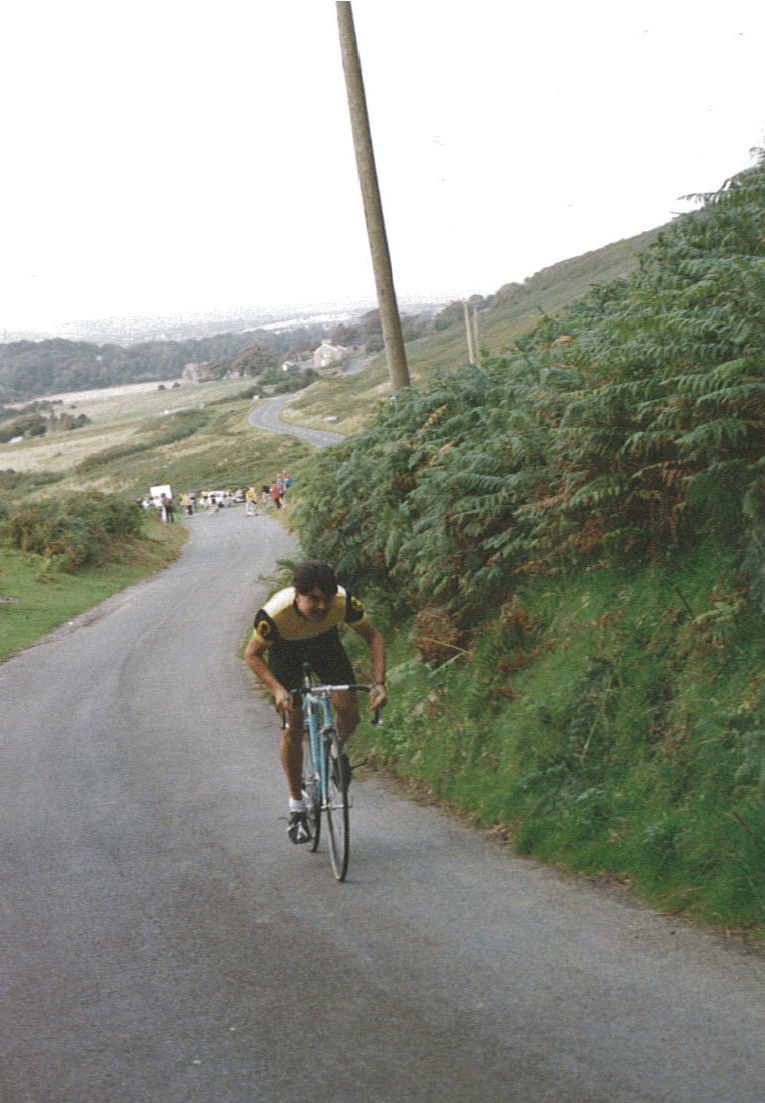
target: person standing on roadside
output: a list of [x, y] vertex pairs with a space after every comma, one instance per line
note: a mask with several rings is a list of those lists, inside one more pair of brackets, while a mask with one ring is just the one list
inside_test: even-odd
[[161, 505], [163, 520], [169, 523], [174, 523], [174, 509], [172, 499], [164, 491], [161, 496]]

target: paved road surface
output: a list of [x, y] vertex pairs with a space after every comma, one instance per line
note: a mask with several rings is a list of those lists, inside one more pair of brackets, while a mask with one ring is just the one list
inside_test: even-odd
[[262, 401], [249, 415], [249, 423], [254, 427], [274, 432], [287, 433], [304, 440], [317, 447], [324, 447], [346, 439], [343, 435], [335, 432], [315, 430], [290, 423], [281, 421], [280, 416], [281, 410], [295, 395], [289, 394]]
[[190, 519], [191, 542], [182, 560], [165, 573], [123, 594], [73, 628], [0, 666], [2, 713], [0, 792], [0, 1100], [11, 1103], [399, 1103], [761, 1103], [765, 1094], [765, 961], [726, 941], [509, 854], [508, 850], [433, 808], [409, 802], [398, 789], [374, 775], [355, 781], [350, 881], [335, 884], [324, 847], [313, 857], [285, 840], [286, 795], [277, 764], [275, 720], [236, 653], [265, 589], [257, 579], [293, 546], [276, 521], [234, 509]]

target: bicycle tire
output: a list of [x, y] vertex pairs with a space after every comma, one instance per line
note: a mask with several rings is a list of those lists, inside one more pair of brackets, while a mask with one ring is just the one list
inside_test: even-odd
[[307, 799], [307, 817], [311, 838], [310, 842], [305, 845], [310, 852], [315, 852], [319, 845], [321, 830], [321, 811], [320, 780], [319, 773], [314, 760], [310, 735], [307, 730], [304, 737], [303, 752], [303, 770], [302, 787]]
[[326, 815], [331, 865], [335, 878], [339, 881], [343, 881], [347, 875], [350, 849], [350, 822], [347, 786], [340, 765], [340, 756], [342, 752], [342, 745], [335, 731], [331, 731], [325, 735], [323, 752], [325, 756], [327, 783], [327, 792]]

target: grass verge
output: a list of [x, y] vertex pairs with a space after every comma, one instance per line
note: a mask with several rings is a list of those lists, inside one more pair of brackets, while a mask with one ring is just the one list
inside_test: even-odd
[[[732, 553], [706, 545], [681, 563], [634, 570], [610, 570], [536, 581], [475, 632], [470, 648], [441, 666], [427, 665], [413, 652], [408, 631], [392, 630], [391, 702], [382, 728], [362, 727], [354, 741], [357, 757], [371, 756], [512, 841], [516, 850], [580, 874], [612, 877], [661, 910], [689, 915], [757, 940], [765, 938], [765, 688], [761, 617], [738, 589]], [[384, 623], [384, 609], [372, 615]]]
[[69, 572], [54, 560], [37, 555], [25, 554], [0, 545], [0, 661], [4, 661], [55, 628], [89, 609], [138, 580], [167, 566], [177, 558], [186, 539], [184, 525], [162, 525], [149, 517], [144, 538], [123, 541], [121, 562]]

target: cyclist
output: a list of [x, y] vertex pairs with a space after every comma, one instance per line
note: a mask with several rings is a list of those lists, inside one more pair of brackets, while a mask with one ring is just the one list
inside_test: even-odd
[[[295, 567], [292, 585], [276, 593], [256, 614], [253, 634], [245, 652], [245, 659], [254, 673], [270, 692], [279, 712], [286, 712], [287, 726], [283, 729], [280, 746], [280, 758], [288, 784], [290, 817], [287, 832], [293, 843], [304, 843], [310, 840], [305, 803], [302, 790], [303, 720], [300, 704], [293, 699], [288, 689], [301, 684], [303, 663], [308, 662], [321, 681], [332, 684], [352, 684], [355, 680], [353, 669], [339, 635], [339, 626], [346, 623], [366, 642], [375, 678], [370, 695], [370, 708], [381, 708], [386, 704], [385, 677], [386, 656], [383, 638], [367, 616], [362, 602], [339, 585], [331, 565], [319, 560], [306, 560]], [[339, 740], [345, 744], [357, 727], [359, 719], [356, 694], [350, 691], [333, 694]], [[341, 764], [346, 779], [350, 780], [350, 766], [344, 753]]]

